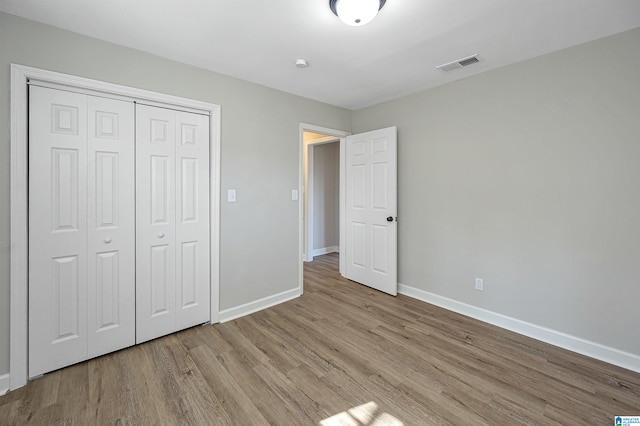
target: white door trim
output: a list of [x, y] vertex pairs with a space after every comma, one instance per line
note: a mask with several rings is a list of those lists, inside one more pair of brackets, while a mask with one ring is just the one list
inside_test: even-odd
[[10, 219], [11, 223], [10, 262], [10, 388], [15, 389], [24, 386], [27, 381], [28, 339], [27, 333], [28, 327], [28, 207], [27, 203], [28, 185], [28, 94], [27, 85], [31, 79], [65, 86], [73, 90], [82, 90], [101, 93], [107, 97], [113, 96], [119, 99], [123, 98], [185, 109], [192, 112], [195, 110], [210, 115], [210, 163], [213, 170], [210, 174], [211, 183], [210, 187], [211, 271], [211, 323], [219, 322], [219, 251], [220, 241], [219, 234], [220, 202], [220, 106], [213, 104], [85, 78], [15, 64], [11, 64], [11, 129], [10, 202], [11, 206]]
[[[307, 177], [305, 174], [305, 166], [308, 160], [307, 155], [307, 147], [304, 141], [304, 132], [318, 133], [327, 135], [333, 142], [336, 138], [340, 138], [340, 188], [343, 188], [344, 183], [343, 178], [343, 150], [344, 138], [352, 133], [350, 132], [328, 128], [311, 124], [301, 123], [299, 133], [299, 188], [303, 195], [301, 202], [299, 202], [299, 294], [302, 295], [303, 291], [303, 271], [306, 251], [305, 244], [305, 235], [308, 231], [305, 227], [305, 211], [304, 206], [307, 198], [307, 194], [305, 190], [305, 184]], [[342, 245], [342, 218], [343, 202], [342, 197], [344, 191], [340, 190], [340, 242]], [[340, 262], [342, 265], [342, 250], [340, 256]], [[317, 141], [325, 140], [323, 138]]]

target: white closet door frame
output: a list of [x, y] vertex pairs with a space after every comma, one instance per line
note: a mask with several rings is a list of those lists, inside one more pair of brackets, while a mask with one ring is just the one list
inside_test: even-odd
[[28, 85], [30, 80], [35, 80], [51, 87], [63, 87], [67, 90], [113, 98], [144, 102], [193, 112], [197, 111], [210, 115], [210, 211], [211, 323], [219, 323], [219, 282], [220, 154], [220, 106], [213, 104], [155, 92], [20, 65], [11, 64], [11, 134], [10, 153], [11, 157], [10, 174], [11, 229], [10, 294], [10, 389], [16, 389], [27, 384], [28, 340], [27, 334], [28, 320], [28, 205]]

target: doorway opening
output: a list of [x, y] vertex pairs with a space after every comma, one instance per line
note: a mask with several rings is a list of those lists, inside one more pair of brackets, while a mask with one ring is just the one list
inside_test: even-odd
[[[299, 279], [300, 295], [303, 291], [304, 269], [304, 263], [312, 261], [315, 256], [331, 253], [339, 253], [342, 240], [342, 216], [343, 192], [339, 189], [343, 187], [343, 138], [349, 135], [349, 132], [302, 123], [300, 127], [300, 186], [302, 190], [302, 198], [299, 211], [300, 237], [299, 251], [300, 255], [300, 274]], [[338, 264], [342, 264], [342, 256], [338, 255], [340, 260]]]
[[[300, 124], [300, 186], [303, 190], [303, 202], [299, 204], [299, 230], [300, 234], [299, 249], [300, 256], [299, 291], [303, 293], [304, 272], [303, 262], [312, 260], [315, 254], [339, 251], [339, 274], [353, 281], [393, 295], [397, 293], [397, 127], [390, 127], [366, 132], [355, 135], [316, 126]], [[316, 211], [313, 182], [315, 173], [310, 173], [315, 163], [313, 159], [317, 147], [335, 142], [339, 137], [339, 144], [339, 241], [338, 246], [323, 246], [316, 242], [318, 226], [314, 223], [313, 216]]]
[[339, 239], [340, 152], [339, 138], [308, 132], [304, 133], [307, 155], [304, 195], [304, 206], [306, 221], [304, 260], [308, 262], [313, 260], [314, 256], [332, 253], [339, 253], [340, 244]]

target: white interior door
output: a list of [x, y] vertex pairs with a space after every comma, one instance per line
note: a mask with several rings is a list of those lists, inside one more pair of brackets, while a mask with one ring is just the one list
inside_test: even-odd
[[135, 344], [135, 148], [135, 120], [133, 103], [97, 97], [87, 96], [88, 108], [88, 208], [87, 212], [88, 246], [88, 329], [89, 333], [88, 358], [96, 357]]
[[29, 144], [30, 170], [29, 185], [29, 376], [33, 377], [58, 368], [85, 360], [88, 352], [87, 319], [87, 289], [86, 162], [87, 153], [86, 134], [87, 106], [86, 96], [32, 86], [30, 90]]
[[200, 115], [138, 104], [136, 108], [137, 126], [136, 154], [137, 172], [136, 188], [137, 282], [136, 292], [137, 314], [137, 326], [136, 341], [140, 343], [191, 326], [205, 322], [210, 319], [209, 222], [209, 142], [208, 117]]
[[345, 258], [344, 277], [392, 295], [397, 295], [397, 133], [396, 126], [364, 133], [348, 136], [346, 140], [345, 201]]
[[176, 234], [177, 330], [206, 322], [210, 320], [210, 280], [209, 177], [209, 117], [204, 115], [176, 111], [176, 129], [177, 133], [176, 154]]
[[176, 313], [175, 286], [175, 187], [175, 111], [141, 105], [136, 105], [137, 126], [136, 135], [137, 188], [136, 205], [136, 234], [137, 238], [136, 257], [137, 284], [136, 288], [137, 318], [136, 342], [140, 343], [171, 332], [175, 329]]
[[133, 198], [133, 105], [129, 103], [33, 86], [30, 88], [29, 129], [29, 376], [33, 377], [77, 362], [133, 344], [135, 330], [133, 296], [134, 281]]

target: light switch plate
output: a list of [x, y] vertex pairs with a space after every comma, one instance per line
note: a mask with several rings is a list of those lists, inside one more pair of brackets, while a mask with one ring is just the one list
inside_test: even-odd
[[299, 199], [299, 193], [297, 189], [292, 189], [291, 197], [292, 201], [298, 201]]
[[228, 192], [228, 202], [231, 203], [235, 203], [237, 200], [236, 194], [236, 190], [234, 189], [229, 189]]
[[475, 280], [475, 289], [479, 291], [483, 291], [483, 279], [481, 278], [476, 277]]

